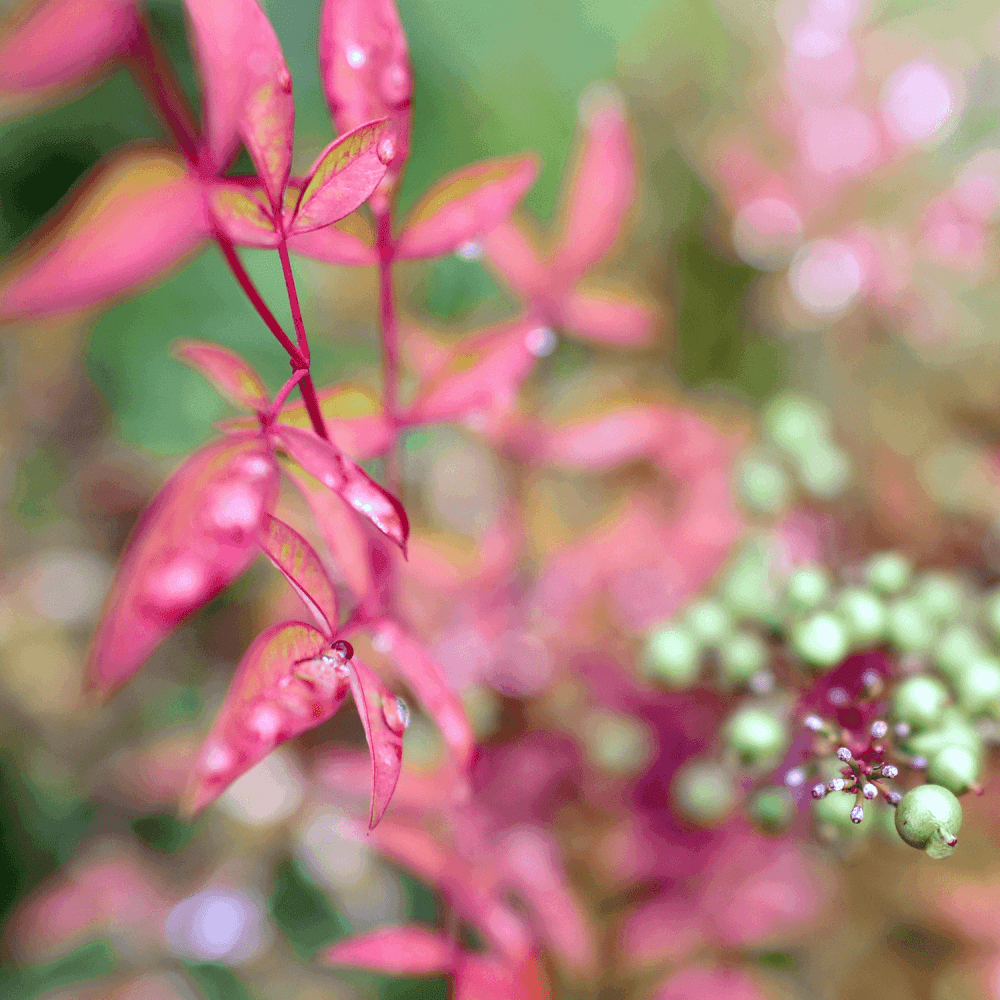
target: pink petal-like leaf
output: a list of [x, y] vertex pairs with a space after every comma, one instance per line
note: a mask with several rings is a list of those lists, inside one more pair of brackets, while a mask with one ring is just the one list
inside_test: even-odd
[[587, 270], [610, 250], [618, 236], [635, 194], [635, 161], [624, 111], [617, 96], [595, 97], [585, 112], [584, 133], [574, 173], [563, 209], [561, 233], [553, 259], [553, 266], [562, 282], [569, 284]]
[[391, 120], [394, 149], [386, 179], [390, 187], [402, 171], [409, 153], [410, 107], [412, 83], [406, 38], [393, 0], [324, 0], [319, 25], [319, 64], [324, 91], [337, 129], [343, 134], [366, 122], [387, 117]]
[[134, 0], [43, 0], [39, 3], [27, 4], [10, 19], [0, 34], [0, 93], [22, 92], [53, 87], [74, 81], [99, 69], [116, 56], [123, 55], [135, 37], [138, 19]]
[[234, 155], [237, 137], [243, 139], [274, 207], [281, 205], [281, 193], [289, 175], [294, 119], [291, 79], [276, 36], [267, 16], [254, 0], [185, 0], [192, 28], [193, 46], [202, 76], [205, 128], [202, 168], [211, 173], [221, 172]]
[[367, 220], [359, 213], [353, 213], [339, 222], [311, 232], [292, 234], [287, 239], [288, 249], [298, 254], [321, 262], [349, 266], [373, 266], [378, 262], [374, 246], [375, 234]]
[[427, 976], [441, 974], [451, 971], [459, 954], [456, 942], [446, 935], [419, 924], [398, 927], [384, 927], [363, 935], [342, 940], [318, 953], [317, 960], [330, 965], [359, 967], [398, 976]]
[[283, 623], [267, 629], [252, 644], [237, 669], [224, 702], [199, 753], [182, 805], [183, 813], [193, 815], [219, 796], [230, 784], [283, 743], [331, 718], [343, 703], [349, 690], [347, 662], [342, 655], [330, 649], [330, 641], [322, 632], [304, 623]]
[[84, 308], [135, 288], [170, 267], [196, 248], [210, 232], [200, 185], [187, 171], [179, 154], [147, 147], [115, 152], [100, 164], [40, 237], [36, 238], [0, 278], [0, 318], [22, 315], [43, 315]]
[[634, 299], [597, 291], [582, 291], [574, 289], [563, 295], [556, 304], [557, 320], [559, 328], [590, 342], [626, 347], [643, 346], [652, 341], [656, 327], [656, 314], [650, 306]]
[[448, 175], [433, 186], [420, 200], [406, 218], [396, 253], [401, 259], [418, 259], [450, 253], [463, 243], [473, 240], [505, 220], [536, 179], [540, 163], [536, 154], [528, 154], [474, 163]]
[[231, 241], [242, 246], [257, 248], [274, 249], [279, 245], [281, 237], [276, 229], [268, 203], [268, 194], [260, 184], [251, 185], [238, 181], [213, 181], [205, 183], [209, 210], [216, 226]]
[[226, 587], [247, 568], [257, 554], [256, 534], [278, 495], [278, 468], [272, 454], [258, 436], [248, 434], [216, 441], [194, 454], [170, 479], [144, 513], [121, 560], [91, 650], [88, 668], [89, 685], [107, 694], [129, 679], [176, 625]]
[[400, 502], [380, 486], [334, 445], [308, 430], [279, 424], [274, 427], [274, 432], [292, 459], [329, 489], [341, 496], [347, 503], [405, 551], [409, 530], [408, 518]]
[[288, 232], [292, 234], [310, 232], [342, 219], [354, 211], [370, 197], [386, 171], [387, 148], [388, 126], [385, 120], [365, 124], [335, 140], [319, 156], [306, 177]]
[[524, 223], [507, 220], [499, 223], [478, 241], [484, 252], [487, 264], [511, 290], [520, 301], [527, 303], [543, 298], [548, 294], [551, 278], [548, 266], [544, 263], [537, 245], [537, 238], [529, 231]]
[[233, 351], [211, 342], [195, 340], [184, 340], [176, 343], [173, 348], [176, 357], [203, 375], [222, 396], [237, 406], [259, 412], [266, 411], [269, 405], [267, 390], [259, 374], [242, 358]]
[[549, 333], [530, 317], [523, 317], [510, 322], [501, 324], [460, 345], [452, 357], [419, 393], [407, 412], [406, 421], [415, 424], [452, 421], [473, 411], [509, 407], [522, 383], [533, 368], [539, 355], [546, 350]]
[[379, 627], [380, 648], [385, 648], [388, 655], [408, 685], [438, 726], [447, 744], [453, 752], [460, 767], [465, 768], [469, 766], [474, 745], [474, 735], [462, 702], [448, 684], [438, 665], [414, 638], [406, 633], [395, 621], [383, 621]]
[[674, 425], [674, 416], [665, 407], [648, 405], [635, 405], [625, 408], [573, 423], [550, 433], [546, 441], [540, 445], [538, 457], [548, 464], [581, 469], [600, 470], [614, 467], [627, 462], [657, 457], [667, 442]]
[[376, 673], [355, 657], [349, 663], [351, 688], [370, 750], [372, 763], [372, 794], [368, 828], [373, 828], [382, 817], [398, 781], [402, 762], [402, 740], [409, 716], [407, 707], [384, 683]]
[[284, 575], [303, 601], [323, 631], [332, 638], [337, 622], [337, 603], [334, 589], [318, 555], [309, 543], [288, 525], [273, 516], [268, 516], [259, 534], [259, 543], [265, 554]]
[[549, 1000], [552, 992], [536, 958], [530, 957], [516, 966], [486, 955], [469, 955], [456, 972], [454, 1000], [529, 1000]]

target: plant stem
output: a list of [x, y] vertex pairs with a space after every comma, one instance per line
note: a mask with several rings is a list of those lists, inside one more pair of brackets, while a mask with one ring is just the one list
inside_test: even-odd
[[385, 456], [385, 470], [389, 489], [394, 493], [398, 493], [401, 466], [398, 443], [398, 396], [399, 362], [398, 328], [395, 310], [391, 267], [394, 253], [391, 224], [391, 211], [387, 210], [377, 217], [377, 246], [380, 274], [380, 324], [382, 344], [383, 376], [383, 409], [392, 432], [392, 443]]
[[300, 354], [309, 362], [310, 354], [298, 297], [288, 251], [287, 244], [284, 239], [279, 243], [278, 250], [285, 282]]
[[286, 401], [288, 396], [291, 392], [308, 373], [307, 369], [301, 368], [296, 370], [279, 391], [271, 406], [271, 416], [276, 417]]
[[153, 36], [146, 18], [139, 15], [134, 39], [129, 54], [128, 65], [136, 81], [158, 112], [165, 126], [176, 142], [186, 159], [193, 165], [197, 162], [198, 131], [191, 108], [169, 60], [162, 52]]

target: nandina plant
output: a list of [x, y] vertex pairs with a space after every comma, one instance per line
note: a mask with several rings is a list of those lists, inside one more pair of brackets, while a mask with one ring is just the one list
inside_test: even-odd
[[[759, 996], [754, 980], [732, 964], [696, 962], [707, 951], [751, 948], [798, 929], [821, 909], [823, 883], [799, 842], [812, 809], [820, 835], [837, 844], [886, 815], [902, 840], [938, 859], [954, 851], [963, 814], [956, 796], [980, 790], [984, 720], [1000, 712], [1000, 667], [986, 645], [1000, 618], [967, 579], [915, 570], [902, 553], [880, 553], [835, 572], [822, 539], [844, 481], [816, 475], [814, 456], [835, 453], [826, 416], [806, 399], [781, 399], [766, 413], [760, 443], [740, 454], [750, 436], [667, 399], [599, 401], [584, 415], [553, 422], [527, 404], [523, 384], [563, 334], [614, 347], [643, 347], [655, 337], [657, 313], [639, 295], [598, 285], [587, 275], [618, 241], [636, 197], [636, 160], [622, 101], [611, 89], [590, 95], [555, 231], [545, 241], [515, 209], [539, 172], [533, 153], [475, 163], [441, 179], [400, 222], [394, 205], [409, 151], [411, 78], [405, 35], [392, 2], [324, 0], [318, 34], [320, 73], [337, 136], [302, 178], [291, 174], [294, 126], [293, 84], [274, 32], [256, 0], [185, 0], [192, 49], [201, 75], [201, 114], [190, 108], [141, 8], [125, 0], [50, 0], [15, 18], [0, 47], [0, 84], [38, 98], [124, 59], [162, 120], [173, 145], [124, 148], [101, 164], [43, 235], [28, 241], [0, 279], [0, 317], [34, 317], [92, 307], [139, 288], [212, 241], [291, 368], [273, 394], [247, 362], [225, 346], [188, 339], [175, 354], [244, 414], [221, 423], [218, 437], [184, 461], [142, 515], [122, 555], [87, 661], [89, 688], [106, 697], [126, 683], [174, 629], [230, 585], [263, 552], [300, 598], [305, 617], [267, 627], [248, 648], [179, 795], [181, 812], [192, 817], [279, 746], [330, 719], [351, 695], [370, 751], [326, 750], [315, 761], [313, 789], [368, 802], [367, 822], [348, 830], [434, 888], [448, 908], [441, 928], [411, 923], [345, 939], [317, 953], [320, 961], [403, 975], [450, 975], [459, 1000], [548, 996], [553, 982], [655, 990], [663, 998]], [[619, 493], [597, 526], [566, 539], [547, 538], [527, 498], [511, 496], [464, 565], [412, 541], [398, 454], [408, 432], [449, 422], [479, 436], [523, 483], [552, 472], [615, 483]], [[314, 386], [308, 337], [289, 254], [336, 265], [377, 267], [383, 382], [380, 409], [362, 418], [342, 415], [351, 388]], [[510, 317], [447, 348], [397, 315], [394, 264], [456, 252], [481, 256], [519, 305]], [[480, 746], [440, 653], [449, 640], [474, 632], [482, 646], [465, 674], [523, 702], [569, 679], [571, 698], [538, 698], [531, 726]], [[402, 749], [410, 708], [354, 648], [363, 641], [389, 664], [440, 732], [449, 753], [433, 772], [407, 766]], [[274, 250], [280, 260], [294, 329], [284, 330], [241, 262], [240, 247]], [[109, 914], [122, 902], [91, 872], [29, 905], [16, 926], [22, 936], [68, 899], [87, 907], [88, 892], [103, 892]], [[569, 806], [598, 816], [576, 849], [552, 831]], [[291, 525], [278, 515], [282, 494], [298, 493], [312, 521]], [[582, 860], [599, 869], [589, 905], [571, 872]], [[404, 347], [418, 386], [408, 399], [400, 389]], [[776, 907], [770, 897], [775, 882], [791, 887], [794, 903]], [[257, 172], [230, 175], [241, 145]], [[137, 874], [135, 892], [176, 902]], [[597, 908], [616, 910], [616, 928], [601, 927]], [[360, 466], [380, 459], [382, 484]]]

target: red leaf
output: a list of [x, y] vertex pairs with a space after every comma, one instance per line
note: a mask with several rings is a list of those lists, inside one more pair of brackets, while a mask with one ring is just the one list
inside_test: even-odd
[[300, 255], [326, 263], [351, 266], [374, 266], [377, 262], [374, 246], [374, 234], [367, 222], [359, 214], [352, 214], [339, 223], [309, 232], [289, 235], [287, 242], [290, 250]]
[[402, 761], [402, 739], [409, 717], [409, 711], [405, 705], [384, 683], [378, 675], [355, 657], [349, 663], [351, 688], [370, 749], [372, 764], [372, 794], [369, 821], [370, 830], [378, 823], [388, 805], [398, 780]]
[[548, 292], [551, 279], [547, 265], [543, 262], [534, 237], [526, 232], [522, 224], [508, 220], [500, 223], [482, 237], [480, 243], [485, 253], [487, 262], [498, 274], [520, 301], [530, 302], [543, 298]]
[[505, 220], [536, 179], [540, 163], [537, 155], [530, 154], [473, 163], [444, 177], [425, 194], [407, 216], [396, 253], [401, 259], [417, 259], [450, 253], [463, 243], [474, 239]]
[[611, 468], [626, 462], [657, 457], [669, 440], [675, 421], [673, 413], [664, 407], [652, 405], [633, 405], [625, 409], [613, 411], [574, 423], [550, 432], [547, 440], [539, 449], [539, 457], [548, 464], [573, 468], [597, 470]]
[[398, 976], [426, 976], [446, 973], [452, 969], [459, 952], [457, 945], [450, 937], [421, 925], [415, 924], [409, 926], [381, 928], [363, 935], [340, 941], [318, 953], [318, 960], [326, 964], [360, 967]]
[[192, 27], [193, 46], [202, 76], [205, 129], [202, 168], [211, 173], [221, 173], [234, 155], [237, 137], [241, 136], [264, 184], [273, 207], [281, 206], [281, 193], [289, 174], [294, 117], [291, 81], [274, 29], [255, 0], [185, 0]]
[[384, 648], [406, 682], [434, 720], [462, 768], [469, 768], [474, 745], [474, 735], [462, 702], [448, 684], [440, 668], [427, 654], [422, 647], [395, 622], [386, 620], [379, 625], [380, 649]]
[[473, 411], [509, 407], [523, 382], [534, 366], [538, 356], [544, 349], [543, 344], [546, 334], [537, 321], [523, 316], [511, 322], [499, 324], [460, 345], [451, 358], [418, 393], [406, 415], [407, 422], [416, 424], [453, 421]]
[[337, 603], [334, 589], [318, 555], [308, 542], [288, 525], [273, 516], [268, 515], [259, 535], [259, 543], [265, 554], [283, 574], [296, 591], [327, 636], [332, 638], [337, 624]]
[[45, 0], [36, 4], [25, 4], [23, 16], [19, 10], [5, 27], [0, 45], [0, 91], [19, 92], [51, 87], [74, 81], [98, 69], [117, 55], [123, 54], [133, 39], [138, 22], [134, 0]]
[[392, 146], [387, 124], [384, 120], [365, 124], [335, 140], [319, 156], [307, 175], [288, 233], [303, 233], [322, 228], [349, 215], [369, 198], [386, 172], [387, 149]]
[[194, 250], [209, 232], [200, 183], [188, 173], [178, 154], [146, 147], [115, 152], [99, 165], [47, 229], [42, 239], [37, 238], [0, 279], [0, 317], [50, 314], [87, 307], [137, 286], [160, 273]]
[[517, 966], [512, 966], [489, 956], [469, 955], [461, 965], [456, 975], [454, 1000], [525, 1000], [548, 1000], [551, 996], [547, 981], [536, 958], [530, 957]]
[[292, 459], [329, 489], [341, 496], [347, 503], [405, 551], [409, 530], [407, 515], [398, 500], [380, 486], [334, 445], [308, 430], [279, 424], [275, 425], [274, 431]]
[[559, 327], [588, 341], [625, 347], [641, 346], [651, 342], [656, 329], [656, 314], [650, 306], [633, 299], [601, 291], [583, 291], [571, 290], [562, 296], [556, 305]]
[[147, 509], [136, 528], [119, 565], [89, 657], [88, 676], [89, 685], [107, 694], [128, 680], [177, 624], [221, 591], [249, 566], [256, 554], [256, 533], [278, 495], [278, 468], [271, 453], [258, 436], [247, 434], [214, 442], [195, 454], [174, 474]]
[[390, 118], [395, 149], [386, 177], [389, 184], [393, 184], [403, 169], [409, 152], [411, 77], [406, 38], [393, 0], [324, 0], [319, 24], [319, 63], [324, 92], [338, 131], [344, 133], [375, 119]]
[[220, 394], [235, 405], [259, 412], [266, 411], [269, 405], [267, 390], [260, 376], [244, 359], [221, 345], [192, 339], [177, 342], [174, 346], [174, 354], [182, 361], [204, 376]]
[[263, 187], [255, 183], [250, 184], [237, 180], [207, 182], [205, 187], [210, 212], [216, 225], [225, 236], [239, 245], [257, 248], [272, 249], [277, 247], [281, 239], [267, 205], [268, 195]]
[[283, 623], [267, 629], [253, 642], [237, 669], [224, 702], [201, 749], [182, 802], [182, 812], [191, 817], [219, 796], [226, 788], [279, 745], [331, 718], [345, 700], [349, 686], [347, 661], [329, 648], [331, 641], [318, 630], [304, 623]]
[[561, 282], [569, 285], [612, 248], [633, 200], [635, 191], [635, 162], [623, 107], [617, 94], [595, 96], [584, 112], [584, 133], [563, 211], [562, 230], [553, 259], [553, 268], [558, 271]]

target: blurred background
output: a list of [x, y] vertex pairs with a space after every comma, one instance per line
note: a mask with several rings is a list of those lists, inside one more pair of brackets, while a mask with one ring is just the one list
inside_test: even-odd
[[[413, 152], [400, 200], [403, 211], [441, 174], [479, 158], [537, 149], [545, 166], [525, 205], [544, 227], [555, 211], [581, 105], [597, 80], [619, 87], [633, 124], [641, 182], [632, 228], [601, 274], [653, 299], [663, 319], [653, 347], [628, 353], [564, 338], [528, 382], [527, 398], [557, 414], [604, 399], [669, 401], [695, 410], [736, 440], [753, 440], [759, 411], [789, 387], [818, 398], [831, 414], [835, 449], [811, 480], [836, 544], [851, 550], [896, 545], [920, 562], [964, 571], [985, 587], [1000, 578], [997, 451], [1000, 435], [996, 214], [1000, 211], [1000, 14], [980, 0], [790, 0], [779, 5], [728, 0], [550, 0], [546, 3], [399, 0], [415, 77]], [[6, 325], [0, 343], [0, 920], [6, 927], [2, 998], [429, 998], [447, 996], [445, 980], [410, 981], [313, 969], [307, 959], [322, 943], [405, 918], [437, 923], [444, 912], [432, 888], [340, 833], [342, 818], [364, 808], [316, 784], [314, 765], [326, 743], [362, 744], [360, 726], [346, 713], [270, 757], [192, 826], [174, 818], [178, 788], [241, 655], [259, 629], [295, 607], [276, 575], [260, 564], [180, 630], [108, 707], [80, 707], [82, 660], [120, 550], [136, 517], [184, 453], [209, 439], [226, 406], [168, 351], [177, 337], [211, 338], [238, 350], [277, 388], [288, 364], [211, 248], [149, 292], [96, 313]], [[952, 999], [1000, 996], [1000, 806], [992, 777], [981, 799], [965, 798], [967, 837], [948, 863], [884, 841], [800, 842], [807, 875], [770, 874], [753, 898], [786, 914], [758, 936], [716, 936], [696, 954], [743, 970], [765, 997]], [[115, 146], [162, 134], [129, 74], [123, 69], [55, 107], [0, 106], [0, 252], [8, 255]], [[506, 747], [526, 732], [559, 732], [601, 787], [640, 775], [660, 731], [644, 712], [580, 701], [569, 660], [502, 684], [454, 669], [481, 739]], [[551, 960], [555, 997], [650, 996], [671, 952], [644, 966], [619, 941], [624, 915], [636, 899], [589, 872], [587, 859], [629, 808], [581, 783], [552, 825], [597, 941], [599, 973], [564, 976]], [[445, 427], [410, 435], [405, 444], [405, 499], [424, 535], [467, 555], [517, 484], [509, 467], [470, 433]], [[296, 261], [319, 385], [344, 379], [379, 393], [375, 273]], [[460, 255], [398, 268], [399, 297], [408, 319], [452, 340], [515, 307], [480, 258]], [[555, 474], [519, 492], [543, 555], [580, 537], [645, 474], [632, 469], [625, 478]], [[266, 3], [296, 84], [296, 173], [332, 138], [314, 57], [318, 2]], [[148, 10], [194, 104], [198, 93], [179, 2], [152, 0]], [[290, 327], [277, 256], [248, 250], [244, 260], [272, 309]], [[418, 714], [406, 737], [406, 760], [431, 769], [442, 753], [432, 725]]]

